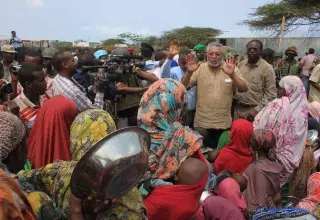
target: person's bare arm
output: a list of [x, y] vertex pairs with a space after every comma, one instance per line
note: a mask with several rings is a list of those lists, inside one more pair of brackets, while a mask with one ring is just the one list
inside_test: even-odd
[[159, 79], [155, 74], [143, 71], [140, 69], [136, 69], [135, 71], [136, 75], [137, 75], [142, 78], [150, 82], [155, 82], [159, 80]]

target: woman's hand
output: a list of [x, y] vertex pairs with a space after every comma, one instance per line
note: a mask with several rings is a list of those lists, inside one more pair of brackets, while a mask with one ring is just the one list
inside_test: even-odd
[[98, 201], [89, 196], [86, 200], [82, 200], [78, 198], [71, 193], [69, 200], [70, 205], [70, 219], [73, 220], [95, 220], [97, 217], [99, 213], [104, 212], [111, 208], [112, 204], [114, 204], [116, 200], [112, 200]]

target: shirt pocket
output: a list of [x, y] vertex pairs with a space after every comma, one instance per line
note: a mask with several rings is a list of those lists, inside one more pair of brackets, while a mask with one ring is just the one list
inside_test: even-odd
[[262, 81], [261, 76], [257, 75], [258, 76], [254, 76], [251, 81], [249, 86], [251, 90], [252, 90], [256, 92], [258, 92], [262, 90]]

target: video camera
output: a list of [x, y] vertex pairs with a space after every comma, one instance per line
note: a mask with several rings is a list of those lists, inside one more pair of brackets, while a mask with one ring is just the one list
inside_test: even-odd
[[83, 73], [90, 76], [97, 77], [98, 73], [98, 69], [103, 68], [104, 70], [102, 74], [102, 78], [99, 79], [99, 82], [103, 85], [107, 86], [109, 83], [114, 82], [127, 82], [129, 76], [133, 74], [133, 68], [136, 67], [143, 68], [145, 67], [145, 63], [142, 56], [128, 55], [112, 55], [107, 59], [109, 60], [102, 61], [98, 61], [98, 65], [92, 66], [87, 66], [83, 65], [81, 68]]

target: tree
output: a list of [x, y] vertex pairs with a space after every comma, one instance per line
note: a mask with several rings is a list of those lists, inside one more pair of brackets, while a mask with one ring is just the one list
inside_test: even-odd
[[115, 38], [111, 38], [109, 39], [108, 39], [102, 42], [102, 45], [107, 47], [111, 47], [115, 45], [116, 44], [124, 44], [125, 42], [125, 40], [123, 39]]
[[118, 38], [124, 39], [126, 42], [126, 43], [130, 44], [137, 45], [141, 43], [143, 38], [141, 35], [131, 33], [127, 32], [129, 33], [123, 33], [118, 35]]
[[72, 48], [73, 46], [72, 42], [62, 41], [61, 41], [57, 43], [56, 46], [58, 48]]
[[281, 27], [282, 20], [283, 16], [286, 18], [285, 31], [291, 31], [299, 27], [304, 26], [309, 26], [312, 28], [317, 28], [320, 24], [320, 0], [281, 0], [283, 1], [271, 3], [258, 7], [254, 12], [250, 14], [250, 19], [244, 21], [241, 23], [247, 25], [254, 30], [263, 31], [271, 31], [275, 33], [279, 34]]
[[196, 45], [200, 43], [204, 44], [209, 41], [221, 34], [222, 32], [219, 30], [211, 28], [207, 28], [193, 27], [186, 26], [186, 27], [175, 29], [168, 31], [164, 32], [163, 36], [162, 37], [167, 41], [168, 45], [170, 41], [174, 39], [178, 39], [179, 40], [181, 45], [189, 48], [193, 48]]

